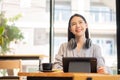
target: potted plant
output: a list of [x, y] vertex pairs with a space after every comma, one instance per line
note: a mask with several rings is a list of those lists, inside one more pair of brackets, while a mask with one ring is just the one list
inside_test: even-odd
[[11, 51], [10, 46], [9, 48], [10, 43], [14, 41], [16, 44], [16, 41], [21, 40], [24, 38], [22, 33], [19, 28], [15, 25], [15, 21], [16, 21], [22, 16], [19, 14], [11, 18], [7, 18], [3, 15], [5, 14], [1, 12], [0, 15], [0, 46], [1, 50], [0, 48], [0, 54], [4, 54], [10, 51]]

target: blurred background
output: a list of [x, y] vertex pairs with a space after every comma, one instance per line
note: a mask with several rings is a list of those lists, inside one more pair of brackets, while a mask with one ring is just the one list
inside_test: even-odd
[[[52, 57], [50, 58], [48, 57], [43, 59], [42, 62], [48, 62], [50, 61], [54, 62], [54, 58], [57, 53], [61, 43], [66, 42], [67, 42], [67, 33], [68, 23], [69, 19], [72, 14], [77, 13], [82, 14], [87, 20], [90, 33], [90, 36], [94, 44], [95, 43], [96, 43], [101, 46], [102, 50], [102, 54], [105, 59], [106, 66], [107, 66], [112, 70], [112, 74], [117, 74], [117, 63], [116, 36], [116, 0], [0, 0], [0, 11], [5, 13], [5, 16], [8, 18], [14, 16], [18, 14], [21, 14], [22, 16], [19, 20], [15, 22], [15, 25], [22, 31], [24, 38], [23, 40], [16, 43], [11, 43], [10, 46], [12, 49], [12, 51], [7, 53], [8, 54], [42, 54]], [[30, 71], [35, 71], [37, 67], [38, 63], [37, 61], [30, 61], [28, 62], [24, 61], [22, 66], [27, 65], [27, 67], [23, 70]], [[50, 3], [53, 2], [52, 9], [50, 7]], [[50, 21], [52, 16], [53, 24], [52, 22], [52, 25]], [[54, 14], [50, 16], [51, 11]], [[50, 34], [52, 30], [53, 35], [50, 35]]]

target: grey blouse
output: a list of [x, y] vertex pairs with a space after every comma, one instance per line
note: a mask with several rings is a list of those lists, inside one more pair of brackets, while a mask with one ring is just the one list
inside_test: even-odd
[[67, 43], [64, 43], [60, 46], [59, 51], [57, 55], [56, 53], [55, 60], [53, 68], [55, 69], [59, 69], [62, 70], [63, 69], [62, 62], [62, 57], [96, 57], [97, 59], [97, 67], [101, 67], [100, 66], [104, 67], [105, 66], [104, 59], [101, 54], [101, 49], [98, 45], [94, 44], [93, 43], [89, 49], [85, 49], [83, 48], [78, 52], [76, 48], [72, 50], [68, 49], [67, 47]]

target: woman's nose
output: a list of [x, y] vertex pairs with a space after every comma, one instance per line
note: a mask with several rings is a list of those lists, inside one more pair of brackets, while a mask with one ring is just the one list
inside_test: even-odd
[[76, 27], [80, 27], [80, 24], [78, 23], [77, 22]]

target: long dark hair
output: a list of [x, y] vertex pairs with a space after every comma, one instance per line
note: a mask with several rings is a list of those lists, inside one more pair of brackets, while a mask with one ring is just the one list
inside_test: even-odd
[[[85, 23], [87, 23], [86, 19], [81, 15], [79, 14], [75, 14], [71, 16], [69, 20], [68, 27], [68, 43], [71, 39], [75, 39], [75, 35], [70, 31], [71, 26], [71, 22], [72, 18], [76, 16], [82, 18], [83, 19]], [[86, 41], [85, 48], [89, 48], [91, 46], [91, 42], [89, 38], [89, 32], [87, 27], [85, 33]], [[74, 47], [75, 48], [77, 45]]]

